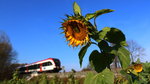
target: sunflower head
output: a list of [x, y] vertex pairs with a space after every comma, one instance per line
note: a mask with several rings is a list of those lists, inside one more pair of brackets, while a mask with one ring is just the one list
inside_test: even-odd
[[133, 67], [134, 71], [137, 72], [141, 72], [143, 68], [142, 65], [143, 64], [134, 64]]
[[65, 35], [66, 40], [70, 43], [67, 45], [71, 46], [70, 45], [74, 47], [78, 47], [76, 46], [81, 45], [82, 46], [84, 44], [88, 43], [90, 41], [88, 33], [89, 33], [88, 28], [88, 27], [87, 23], [88, 25], [87, 21], [83, 20], [85, 19], [81, 17], [80, 18], [73, 16], [66, 16], [68, 17], [66, 21], [65, 19], [64, 22], [62, 24], [62, 28]]

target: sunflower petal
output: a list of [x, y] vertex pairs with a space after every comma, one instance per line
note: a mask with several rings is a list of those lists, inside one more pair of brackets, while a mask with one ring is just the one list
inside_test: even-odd
[[72, 38], [72, 36], [69, 36], [67, 39], [67, 41], [71, 40]]
[[71, 39], [69, 45], [70, 46], [71, 44], [72, 46], [75, 40], [73, 39]]
[[79, 46], [77, 45], [81, 44], [81, 41], [77, 41], [75, 44], [75, 46]]

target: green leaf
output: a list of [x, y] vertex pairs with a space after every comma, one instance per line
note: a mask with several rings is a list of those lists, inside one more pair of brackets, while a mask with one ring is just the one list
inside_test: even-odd
[[127, 41], [122, 41], [121, 40], [120, 45], [124, 46], [128, 46], [129, 45], [125, 42]]
[[126, 39], [124, 34], [123, 33], [123, 32], [116, 28], [111, 28], [111, 30], [107, 32], [107, 34], [105, 36], [105, 40], [109, 41], [108, 42], [116, 44], [119, 44], [123, 46], [125, 45], [121, 43], [125, 42]]
[[91, 18], [96, 18], [100, 15], [107, 13], [113, 12], [115, 10], [107, 9], [101, 9], [103, 10], [99, 10], [94, 13], [90, 13], [86, 14], [85, 19], [88, 20], [93, 19]]
[[92, 80], [93, 82], [90, 84], [114, 84], [114, 73], [110, 71], [110, 70], [106, 68], [104, 71], [94, 76]]
[[92, 34], [89, 36], [97, 42], [99, 42], [103, 39], [100, 39], [98, 33], [99, 35], [99, 31], [96, 29], [97, 30], [91, 29], [89, 29], [90, 33]]
[[89, 20], [95, 17], [95, 13], [88, 13], [87, 15], [86, 13], [85, 19], [88, 20]]
[[114, 73], [110, 71], [110, 70], [106, 68], [102, 73], [97, 74], [94, 78], [93, 82], [95, 82], [92, 84], [114, 84]]
[[107, 13], [113, 12], [115, 10], [107, 9], [101, 9], [103, 10], [99, 10], [94, 13], [96, 13], [95, 18], [99, 16], [100, 15]]
[[84, 84], [92, 84], [93, 81], [91, 79], [96, 75], [92, 72], [88, 72], [90, 73], [87, 73], [86, 78], [85, 76]]
[[110, 70], [106, 68], [106, 69], [102, 71], [102, 72], [95, 75], [94, 73], [89, 73], [87, 74], [85, 79], [84, 84], [114, 84], [114, 73], [110, 71]]
[[107, 31], [108, 33], [111, 29], [112, 28], [106, 27], [104, 28], [100, 31], [99, 30], [99, 34], [98, 34], [100, 39], [104, 39], [105, 35], [106, 37]]
[[103, 40], [99, 42], [98, 45], [101, 51], [106, 52], [110, 52], [111, 48], [112, 47], [109, 47], [108, 43], [105, 41]]
[[118, 49], [117, 53], [121, 64], [122, 68], [125, 69], [130, 65], [130, 53], [126, 48], [122, 47], [118, 48]]
[[113, 54], [105, 53], [100, 53], [96, 50], [94, 50], [90, 55], [89, 60], [92, 66], [94, 67], [95, 71], [99, 72], [98, 73], [104, 70], [105, 68], [110, 66], [110, 65], [113, 61], [115, 56]]
[[82, 65], [83, 57], [84, 57], [86, 52], [88, 48], [91, 44], [88, 44], [83, 47], [81, 49], [78, 54], [80, 62], [80, 68]]
[[[99, 42], [103, 40], [106, 35], [109, 30], [110, 32], [110, 28], [108, 27], [103, 28], [101, 31], [96, 31], [98, 30], [93, 31], [91, 36], [95, 41]], [[92, 31], [92, 30], [91, 29], [91, 31]]]
[[[150, 74], [150, 62], [147, 62], [142, 64], [143, 66], [143, 71], [146, 73]], [[150, 77], [150, 76], [149, 75], [149, 77]]]
[[94, 27], [97, 28], [96, 22], [96, 18], [101, 15], [107, 13], [114, 11], [115, 10], [107, 9], [101, 9], [103, 10], [99, 10], [95, 12], [94, 21]]
[[127, 75], [127, 71], [125, 70], [120, 70], [120, 74], [125, 75], [123, 76]]
[[76, 16], [81, 15], [81, 10], [79, 6], [76, 2], [74, 2], [73, 7], [74, 13]]
[[128, 74], [125, 70], [122, 70], [120, 71], [121, 75], [122, 75], [128, 80], [124, 83], [123, 81], [123, 84], [129, 84], [133, 84], [131, 75]]

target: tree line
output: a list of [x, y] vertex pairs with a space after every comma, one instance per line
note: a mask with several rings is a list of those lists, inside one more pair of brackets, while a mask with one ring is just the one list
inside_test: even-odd
[[0, 81], [10, 79], [12, 78], [12, 75], [16, 68], [17, 66], [18, 68], [19, 64], [17, 64], [17, 58], [16, 60], [17, 56], [17, 53], [13, 48], [8, 36], [7, 36], [5, 32], [1, 31], [0, 32]]

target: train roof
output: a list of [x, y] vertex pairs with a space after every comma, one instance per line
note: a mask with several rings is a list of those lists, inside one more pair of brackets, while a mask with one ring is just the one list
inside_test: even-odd
[[35, 62], [25, 65], [26, 66], [32, 65], [43, 61], [52, 60], [56, 60], [54, 59], [58, 60], [60, 59], [54, 58], [49, 58]]

